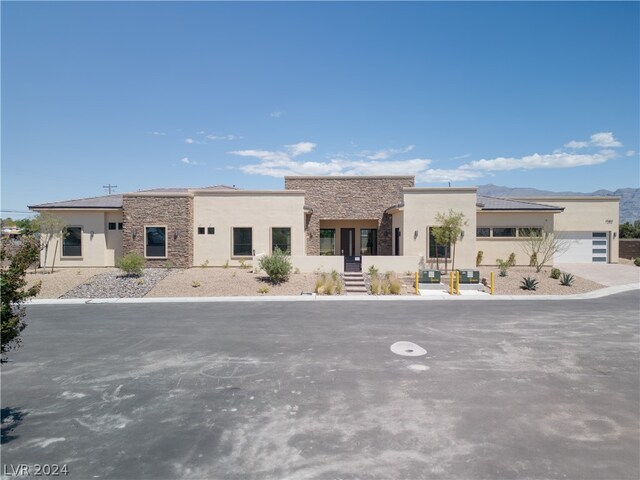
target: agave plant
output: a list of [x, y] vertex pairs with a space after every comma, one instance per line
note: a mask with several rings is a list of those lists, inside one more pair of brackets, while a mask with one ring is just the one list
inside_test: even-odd
[[574, 282], [574, 276], [570, 273], [563, 273], [560, 278], [560, 284], [564, 286], [569, 286], [570, 288]]
[[521, 282], [521, 288], [524, 290], [528, 290], [535, 291], [537, 288], [538, 282], [536, 279], [529, 277], [523, 277], [522, 281]]

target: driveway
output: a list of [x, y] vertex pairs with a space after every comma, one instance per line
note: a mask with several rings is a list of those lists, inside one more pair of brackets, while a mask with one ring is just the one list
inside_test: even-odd
[[[2, 368], [2, 460], [4, 473], [32, 464], [67, 465], [70, 479], [425, 479], [638, 479], [640, 475], [640, 346], [638, 317], [639, 291], [592, 300], [462, 302], [274, 302], [187, 304], [29, 306], [23, 345]], [[410, 341], [427, 351], [421, 356], [400, 356], [390, 349], [398, 341]], [[421, 354], [420, 348], [410, 347], [404, 354]]]
[[554, 266], [565, 272], [569, 272], [581, 277], [606, 286], [616, 286], [620, 285], [637, 284], [640, 288], [640, 268], [634, 265], [614, 264], [601, 264], [591, 263], [589, 264], [555, 264]]

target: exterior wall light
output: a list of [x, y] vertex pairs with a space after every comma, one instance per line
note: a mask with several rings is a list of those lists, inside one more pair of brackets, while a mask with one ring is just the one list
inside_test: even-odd
[[137, 235], [137, 231], [136, 227], [132, 227], [131, 233], [132, 237], [132, 239], [135, 239]]
[[414, 233], [414, 240], [418, 238], [418, 230], [415, 230]]
[[176, 240], [177, 240], [177, 239], [179, 235], [179, 231], [176, 229], [174, 229], [173, 235], [173, 239]]

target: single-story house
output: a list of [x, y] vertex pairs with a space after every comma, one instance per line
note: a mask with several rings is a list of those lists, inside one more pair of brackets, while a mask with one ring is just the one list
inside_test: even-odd
[[495, 265], [496, 259], [515, 254], [517, 264], [528, 265], [530, 260], [521, 247], [532, 232], [551, 232], [567, 241], [567, 249], [554, 262], [588, 263], [592, 262], [617, 263], [618, 257], [619, 198], [615, 197], [496, 198], [478, 195], [475, 187], [416, 188], [413, 176], [285, 176], [283, 190], [244, 190], [222, 185], [200, 188], [159, 189], [56, 202], [29, 206], [33, 211], [54, 213], [67, 221], [67, 233], [56, 253], [55, 265], [72, 267], [91, 266], [114, 266], [118, 258], [127, 252], [138, 252], [146, 257], [148, 266], [172, 266], [176, 267], [237, 265], [254, 261], [256, 256], [270, 253], [277, 247], [290, 253], [294, 266], [303, 271], [361, 268], [365, 270], [373, 264], [381, 270], [410, 271], [434, 266], [438, 260], [451, 254], [450, 249], [436, 244], [430, 229], [437, 224], [435, 215], [452, 210], [463, 213], [466, 223], [456, 247], [456, 266], [467, 268], [475, 267], [477, 251], [483, 251], [483, 264]]

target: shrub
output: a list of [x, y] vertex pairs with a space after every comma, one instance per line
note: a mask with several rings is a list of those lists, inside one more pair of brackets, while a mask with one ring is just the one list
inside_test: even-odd
[[376, 274], [370, 277], [370, 290], [372, 295], [400, 295], [402, 288], [402, 283], [394, 272], [387, 272], [383, 275]]
[[207, 258], [200, 266], [201, 268], [205, 268], [209, 266], [209, 261]]
[[373, 277], [374, 276], [378, 274], [378, 269], [374, 266], [376, 265], [371, 265], [368, 270], [368, 274]]
[[296, 274], [300, 274], [301, 272], [299, 268], [297, 267], [295, 268], [293, 273]]
[[195, 280], [193, 280], [191, 284], [191, 285], [193, 288], [197, 288], [201, 286], [201, 283], [199, 281]]
[[121, 270], [128, 276], [138, 276], [142, 275], [142, 272], [146, 262], [145, 257], [138, 253], [132, 252], [127, 254], [120, 258], [116, 266]]
[[320, 273], [316, 280], [315, 293], [320, 294], [328, 295], [341, 294], [343, 291], [343, 286], [342, 281], [339, 276], [339, 274], [336, 276], [326, 273]]
[[527, 290], [534, 291], [537, 289], [538, 282], [536, 279], [529, 277], [524, 277], [521, 282], [521, 287], [523, 290]]
[[569, 273], [563, 273], [560, 278], [560, 283], [561, 285], [571, 287], [574, 282], [575, 279], [573, 275]]
[[480, 266], [482, 262], [483, 258], [483, 250], [482, 252], [481, 250], [477, 252], [476, 259], [476, 267]]
[[269, 292], [270, 290], [268, 286], [262, 286], [258, 288], [258, 293], [263, 294], [265, 294]]
[[636, 266], [640, 267], [640, 257], [636, 257], [634, 260], [634, 262], [635, 266]]
[[499, 276], [502, 277], [506, 277], [508, 269], [510, 266], [509, 262], [501, 259], [496, 259], [496, 262], [499, 268]]
[[229, 260], [226, 260], [224, 264], [223, 263], [223, 268], [226, 269], [230, 268], [229, 267]]
[[165, 269], [171, 269], [173, 268], [173, 264], [170, 260], [166, 260], [163, 265]]
[[555, 279], [559, 279], [561, 275], [561, 271], [557, 268], [552, 268], [550, 275], [550, 278]]
[[288, 280], [292, 267], [290, 257], [283, 252], [279, 248], [275, 248], [272, 255], [265, 255], [259, 258], [259, 267], [265, 271], [270, 280], [274, 283], [280, 283]]
[[516, 257], [515, 253], [511, 252], [507, 260], [508, 266], [511, 267], [515, 266], [516, 264]]
[[535, 267], [537, 264], [537, 253], [535, 252], [530, 255], [529, 267]]
[[245, 259], [240, 259], [239, 262], [239, 264], [242, 269], [247, 269], [251, 267], [247, 264]]

